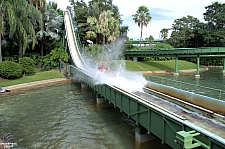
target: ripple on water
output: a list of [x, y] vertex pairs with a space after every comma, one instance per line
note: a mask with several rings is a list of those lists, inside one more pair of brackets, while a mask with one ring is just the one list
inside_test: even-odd
[[[132, 149], [137, 148], [135, 147], [134, 136], [133, 121], [128, 118], [110, 105], [100, 106], [96, 106], [95, 101], [95, 94], [91, 91], [81, 91], [79, 87], [73, 84], [67, 83], [60, 83], [60, 84], [34, 89], [16, 94], [12, 94], [8, 96], [4, 96], [0, 101], [0, 133], [11, 132], [14, 136], [14, 140], [19, 146], [15, 148], [23, 149], [28, 148], [32, 149], [37, 148], [43, 149], [44, 148], [74, 148], [78, 149], [82, 148], [89, 149], [97, 148], [102, 149], [120, 148], [125, 149], [127, 148]], [[140, 149], [144, 149], [143, 147], [139, 147]]]

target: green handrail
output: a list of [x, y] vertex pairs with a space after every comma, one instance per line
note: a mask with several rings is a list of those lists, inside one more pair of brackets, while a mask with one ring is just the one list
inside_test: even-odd
[[74, 21], [72, 20], [72, 16], [70, 11], [68, 9], [67, 11], [69, 14], [70, 19], [72, 27], [75, 37], [76, 42], [78, 47], [79, 52], [82, 53], [80, 52], [84, 51], [82, 47], [79, 35], [78, 30], [79, 29], [75, 26], [74, 25]]
[[[199, 94], [204, 95], [215, 98], [219, 100], [225, 100], [225, 98], [222, 99], [222, 98], [225, 94], [225, 91], [221, 90], [222, 89], [217, 89], [209, 87], [203, 86], [197, 84], [193, 84], [176, 80], [172, 79], [165, 78], [151, 75], [144, 75], [147, 80], [165, 85], [170, 86], [181, 89], [181, 90], [185, 90], [193, 92]], [[187, 87], [190, 86], [191, 88], [191, 89]]]

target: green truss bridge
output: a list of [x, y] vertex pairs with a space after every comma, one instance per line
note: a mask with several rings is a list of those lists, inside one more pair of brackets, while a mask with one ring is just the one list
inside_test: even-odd
[[178, 61], [179, 57], [195, 57], [197, 60], [197, 64], [196, 69], [197, 67], [196, 76], [196, 77], [200, 77], [199, 71], [200, 65], [200, 58], [203, 57], [222, 57], [223, 59], [223, 71], [225, 74], [225, 47], [211, 47], [207, 48], [183, 48], [165, 49], [160, 49], [150, 50], [146, 49], [140, 50], [129, 50], [124, 53], [126, 58], [129, 59], [133, 59], [133, 61], [137, 61], [142, 58], [147, 57], [175, 57], [175, 71], [174, 75], [179, 75], [178, 70]]

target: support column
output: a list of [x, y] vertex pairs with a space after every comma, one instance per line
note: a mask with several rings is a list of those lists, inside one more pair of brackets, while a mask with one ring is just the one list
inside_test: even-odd
[[138, 57], [133, 57], [133, 61], [138, 62]]
[[200, 78], [200, 72], [199, 74], [200, 64], [200, 58], [198, 54], [197, 57], [197, 68], [195, 78]]
[[155, 139], [155, 137], [149, 134], [146, 133], [148, 132], [145, 132], [141, 126], [135, 126], [135, 138], [136, 142], [140, 145], [151, 140]]
[[176, 54], [175, 61], [175, 71], [174, 76], [179, 76], [178, 67], [178, 56]]
[[97, 104], [101, 104], [106, 103], [106, 100], [104, 99], [105, 98], [100, 95], [101, 94], [96, 94], [96, 100]]
[[225, 56], [223, 59], [223, 76], [225, 76]]
[[81, 83], [81, 90], [88, 90], [89, 88], [87, 85], [82, 82]]

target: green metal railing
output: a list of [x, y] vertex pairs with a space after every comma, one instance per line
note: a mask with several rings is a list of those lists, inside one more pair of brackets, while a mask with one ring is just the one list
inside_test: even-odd
[[192, 92], [210, 97], [220, 100], [225, 100], [225, 91], [220, 89], [211, 88], [211, 87], [202, 86], [197, 84], [193, 84], [176, 80], [172, 79], [165, 78], [151, 75], [144, 75], [147, 80], [161, 84], [177, 88], [183, 90], [189, 91]]
[[70, 19], [72, 27], [74, 34], [74, 38], [76, 41], [78, 50], [80, 51], [78, 52], [83, 52], [84, 50], [81, 43], [78, 31], [78, 28], [75, 26], [73, 25], [76, 24], [76, 21], [73, 21], [71, 16], [72, 16], [70, 11], [68, 9], [67, 11], [69, 14]]

